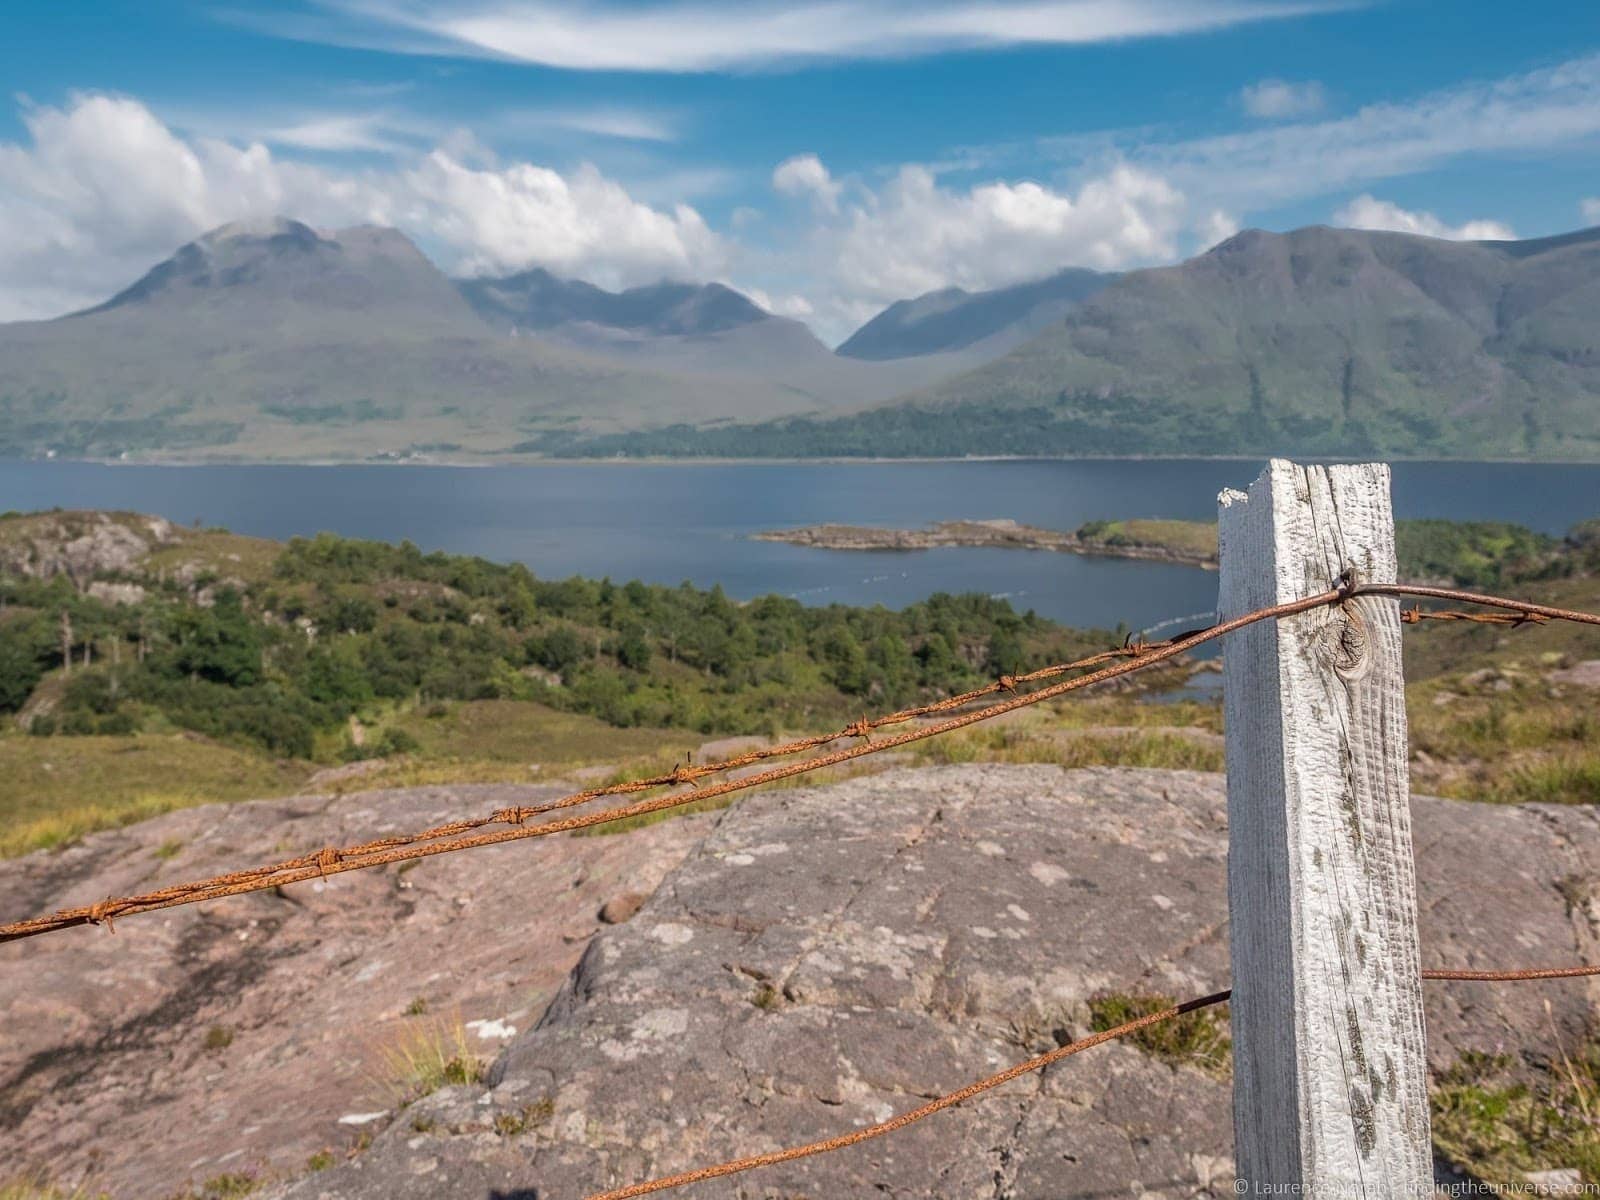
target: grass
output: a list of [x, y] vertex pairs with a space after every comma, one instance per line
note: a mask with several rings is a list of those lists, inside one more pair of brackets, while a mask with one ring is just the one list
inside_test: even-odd
[[1550, 689], [1540, 668], [1526, 668], [1512, 659], [1490, 675], [1450, 676], [1408, 688], [1413, 784], [1420, 791], [1465, 799], [1502, 803], [1600, 803], [1600, 720], [1591, 697], [1574, 688], [1569, 693]]
[[[1231, 1042], [1226, 1005], [1218, 1005], [1172, 1018], [1138, 1030], [1125, 1039], [1149, 1055], [1169, 1065], [1191, 1067], [1219, 1079], [1231, 1078]], [[1091, 1027], [1096, 1032], [1101, 1032], [1176, 1005], [1177, 1001], [1166, 995], [1106, 993], [1090, 1000]]]
[[546, 1124], [554, 1114], [554, 1101], [547, 1096], [524, 1106], [514, 1112], [498, 1113], [493, 1120], [493, 1127], [496, 1133], [504, 1137], [515, 1137]]
[[212, 1177], [197, 1186], [192, 1183], [166, 1200], [238, 1200], [255, 1192], [271, 1181], [265, 1173], [251, 1170], [236, 1172], [225, 1172]]
[[1438, 1155], [1492, 1185], [1522, 1185], [1529, 1170], [1577, 1167], [1586, 1183], [1600, 1183], [1600, 1045], [1590, 1038], [1574, 1058], [1558, 1045], [1556, 1056], [1529, 1072], [1508, 1056], [1470, 1053], [1435, 1079], [1431, 1094], [1433, 1140]]
[[81, 1185], [71, 1188], [55, 1185], [42, 1175], [29, 1175], [0, 1182], [0, 1200], [109, 1200], [108, 1194], [91, 1190]]
[[33, 738], [13, 731], [0, 736], [0, 775], [8, 784], [0, 793], [0, 858], [68, 844], [93, 831], [125, 825], [180, 808], [211, 802], [285, 793], [296, 790], [309, 772], [305, 765], [279, 762], [190, 735], [149, 734], [130, 737]]
[[687, 732], [613, 727], [594, 717], [562, 712], [532, 701], [484, 700], [412, 708], [390, 723], [418, 741], [417, 758], [429, 763], [448, 760], [462, 762], [558, 765], [624, 761], [694, 740], [696, 735]]
[[1076, 532], [1087, 541], [1102, 542], [1111, 546], [1152, 547], [1215, 560], [1218, 552], [1218, 533], [1216, 523], [1173, 519], [1129, 519], [1125, 520], [1090, 522]]
[[466, 1029], [458, 1017], [406, 1023], [377, 1048], [377, 1081], [391, 1100], [400, 1105], [408, 1104], [444, 1086], [472, 1084], [481, 1080], [486, 1064], [471, 1050]]
[[1157, 728], [1102, 733], [1089, 728], [1063, 729], [1046, 721], [973, 727], [913, 745], [912, 752], [918, 763], [955, 764], [978, 762], [1025, 764], [1054, 764], [1066, 769], [1096, 766], [1121, 766], [1209, 771], [1220, 771], [1224, 767], [1222, 746], [1171, 729]]

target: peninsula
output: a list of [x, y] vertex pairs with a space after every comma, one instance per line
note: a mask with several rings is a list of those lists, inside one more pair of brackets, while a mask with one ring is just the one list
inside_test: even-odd
[[1215, 523], [1178, 520], [1150, 520], [1092, 521], [1071, 532], [1044, 529], [1007, 519], [943, 521], [919, 530], [901, 530], [833, 524], [823, 524], [753, 534], [754, 539], [836, 550], [863, 551], [909, 551], [951, 547], [994, 547], [1053, 551], [1097, 556], [1157, 560], [1213, 569], [1217, 567], [1217, 535]]

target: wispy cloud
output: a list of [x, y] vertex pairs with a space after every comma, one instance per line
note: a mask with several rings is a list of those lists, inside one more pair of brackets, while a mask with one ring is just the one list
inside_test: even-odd
[[395, 136], [397, 132], [381, 117], [363, 114], [332, 114], [310, 117], [263, 131], [260, 139], [271, 144], [321, 151], [395, 153], [407, 148], [407, 139]]
[[696, 72], [760, 68], [823, 60], [907, 57], [953, 50], [1043, 44], [1082, 44], [1208, 32], [1257, 21], [1278, 20], [1353, 7], [1352, 0], [923, 0], [811, 0], [801, 3], [758, 0], [661, 0], [643, 4], [611, 0], [482, 0], [468, 6], [437, 0], [321, 0], [320, 13], [259, 15], [229, 11], [221, 15], [281, 36], [382, 49], [397, 53], [487, 56], [576, 70]]
[[670, 143], [678, 141], [682, 135], [682, 118], [679, 114], [656, 110], [649, 111], [623, 108], [512, 110], [491, 114], [483, 124], [492, 127], [485, 132], [508, 134], [520, 132], [548, 132], [554, 130], [627, 141]]
[[1315, 81], [1293, 82], [1278, 79], [1266, 79], [1241, 89], [1240, 104], [1249, 115], [1263, 119], [1278, 120], [1304, 116], [1320, 112], [1326, 105], [1326, 93], [1322, 83]]
[[1554, 150], [1600, 135], [1600, 55], [1591, 55], [1523, 74], [1435, 91], [1408, 102], [1373, 104], [1344, 117], [1292, 123], [1216, 137], [1164, 144], [1150, 143], [1126, 148], [1127, 157], [1168, 174], [1194, 194], [1220, 195], [1253, 208], [1423, 172], [1467, 156]]

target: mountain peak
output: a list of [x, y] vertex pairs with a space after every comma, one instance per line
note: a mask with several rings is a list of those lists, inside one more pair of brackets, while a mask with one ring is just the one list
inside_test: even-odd
[[210, 321], [227, 312], [257, 325], [303, 319], [301, 315], [334, 310], [344, 313], [382, 313], [391, 324], [418, 319], [439, 329], [477, 325], [446, 278], [402, 232], [387, 226], [364, 225], [323, 233], [298, 220], [277, 216], [229, 223], [203, 233], [108, 301], [74, 316], [151, 309], [203, 310]]

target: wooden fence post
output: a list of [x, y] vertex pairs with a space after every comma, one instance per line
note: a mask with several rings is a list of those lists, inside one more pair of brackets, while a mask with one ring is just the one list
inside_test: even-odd
[[[1429, 1195], [1433, 1183], [1407, 770], [1408, 753], [1398, 605], [1394, 599], [1365, 596], [1275, 622], [1261, 622], [1230, 637], [1224, 648], [1235, 1137], [1239, 1193], [1393, 1197]], [[1249, 490], [1219, 495], [1221, 617], [1326, 591], [1350, 568], [1365, 582], [1393, 582], [1397, 573], [1387, 465], [1305, 467], [1274, 459]]]

